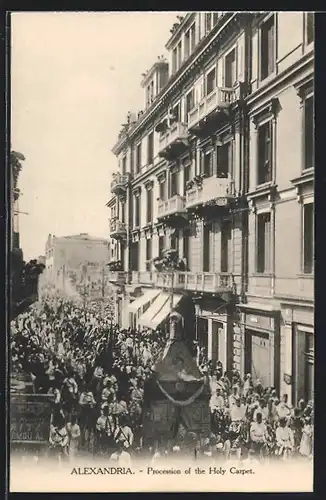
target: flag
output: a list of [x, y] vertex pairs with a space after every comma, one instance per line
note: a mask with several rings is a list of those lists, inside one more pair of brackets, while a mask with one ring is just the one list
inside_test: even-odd
[[104, 362], [105, 364], [105, 368], [109, 371], [111, 371], [113, 362], [113, 354], [112, 352], [114, 343], [113, 340], [113, 330], [112, 325], [111, 323], [110, 328], [110, 329], [108, 333], [108, 339], [106, 347], [105, 351], [104, 349], [105, 354], [105, 358]]

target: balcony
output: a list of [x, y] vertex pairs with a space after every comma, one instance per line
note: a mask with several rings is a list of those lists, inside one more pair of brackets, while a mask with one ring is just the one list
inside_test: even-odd
[[110, 237], [117, 240], [126, 238], [127, 232], [125, 223], [123, 223], [116, 218], [114, 218], [110, 220]]
[[[233, 291], [234, 280], [232, 275], [227, 273], [201, 272], [202, 273], [182, 272], [176, 271], [173, 275], [173, 289], [181, 291], [182, 290], [193, 292], [224, 293]], [[132, 281], [134, 284], [145, 285], [150, 285], [155, 287], [171, 289], [172, 283], [172, 274], [167, 272], [132, 272]]]
[[209, 204], [224, 207], [228, 205], [233, 196], [233, 181], [228, 178], [209, 177], [203, 179], [201, 183], [195, 184], [191, 188], [187, 190], [186, 195], [185, 206], [187, 210], [196, 208], [201, 205]]
[[114, 194], [122, 194], [126, 191], [129, 180], [129, 176], [130, 175], [126, 174], [123, 175], [119, 173], [113, 175], [113, 179], [111, 182], [111, 193]]
[[153, 284], [153, 275], [156, 273], [152, 271], [132, 271], [132, 277], [131, 275], [132, 283], [136, 284], [140, 284], [149, 285]]
[[190, 291], [203, 292], [216, 293], [231, 292], [233, 289], [233, 278], [231, 274], [225, 273], [216, 273], [210, 272], [194, 273], [189, 272], [185, 273], [180, 273], [179, 280], [184, 278], [184, 289]]
[[171, 198], [165, 201], [159, 201], [158, 208], [158, 214], [157, 219], [159, 220], [176, 218], [180, 217], [184, 218], [186, 213], [185, 206], [185, 201], [183, 196], [176, 195]]
[[221, 115], [225, 115], [225, 112], [229, 105], [236, 101], [238, 97], [236, 89], [228, 88], [215, 88], [213, 92], [212, 92], [207, 96], [191, 110], [188, 114], [188, 129], [193, 129], [200, 126], [202, 121], [204, 121], [207, 117], [211, 116], [215, 118]]
[[181, 154], [188, 146], [188, 132], [187, 127], [185, 124], [178, 122], [172, 124], [171, 128], [167, 129], [164, 133], [159, 140], [159, 156], [168, 160]]

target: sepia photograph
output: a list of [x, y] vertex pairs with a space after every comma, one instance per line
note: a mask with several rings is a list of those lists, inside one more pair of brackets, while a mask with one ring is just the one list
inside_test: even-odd
[[10, 187], [9, 252], [10, 256], [9, 347], [9, 491], [20, 492], [313, 492], [315, 356], [314, 303], [314, 170], [315, 163], [314, 74], [314, 13], [297, 11], [189, 11], [25, 12], [10, 12], [10, 99], [11, 123], [8, 167]]

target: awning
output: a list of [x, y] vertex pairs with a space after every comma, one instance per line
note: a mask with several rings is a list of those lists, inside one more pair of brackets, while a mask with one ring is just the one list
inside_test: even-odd
[[[168, 299], [165, 303], [162, 309], [152, 318], [151, 322], [152, 326], [151, 327], [152, 329], [156, 329], [167, 317], [170, 313], [171, 309], [171, 300], [169, 296]], [[181, 300], [183, 296], [184, 295], [174, 295], [173, 298], [173, 308], [174, 308], [178, 305]]]
[[163, 307], [169, 297], [170, 296], [166, 293], [162, 292], [153, 302], [147, 310], [139, 319], [139, 324], [146, 327], [150, 327], [151, 329], [151, 320]]
[[[157, 299], [153, 303], [141, 318], [139, 319], [139, 323], [152, 329], [156, 329], [168, 316], [171, 310], [171, 298], [169, 294], [165, 293], [161, 293]], [[183, 295], [177, 294], [173, 294], [173, 309], [177, 306], [182, 299]]]
[[129, 304], [128, 309], [131, 312], [135, 313], [142, 307], [153, 300], [160, 294], [160, 290], [158, 289], [149, 289], [145, 291], [143, 295], [135, 300], [131, 303]]

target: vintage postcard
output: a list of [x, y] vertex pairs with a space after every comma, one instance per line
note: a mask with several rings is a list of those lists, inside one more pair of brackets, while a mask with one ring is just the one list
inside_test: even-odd
[[313, 492], [314, 405], [314, 13], [310, 12], [202, 12], [150, 12], [16, 12], [11, 14], [11, 135], [9, 171], [11, 175], [10, 275], [11, 285], [10, 324], [10, 492]]

